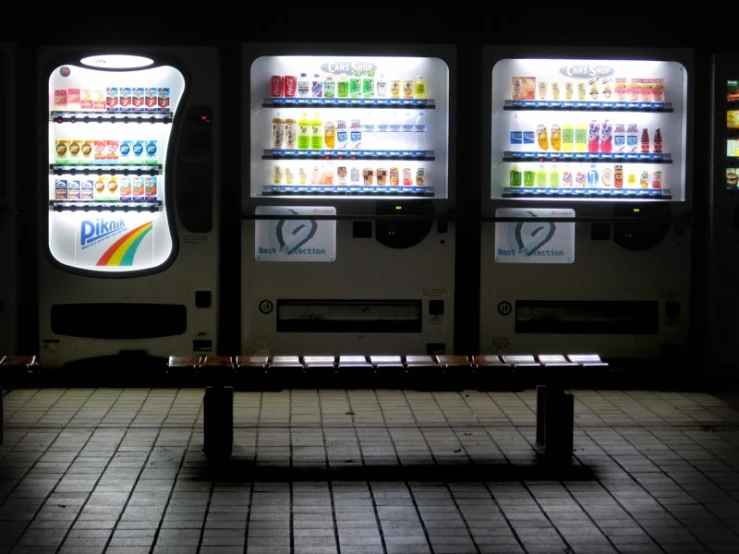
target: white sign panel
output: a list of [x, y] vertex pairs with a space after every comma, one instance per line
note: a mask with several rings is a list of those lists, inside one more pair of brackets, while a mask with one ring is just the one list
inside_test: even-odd
[[139, 212], [83, 212], [54, 212], [50, 213], [49, 246], [54, 257], [62, 263], [73, 267], [110, 272], [121, 272], [141, 270], [158, 266], [166, 261], [172, 250], [171, 236], [163, 213]]
[[325, 216], [336, 215], [336, 209], [332, 207], [293, 207], [257, 206], [256, 215], [270, 215], [305, 216], [305, 219], [272, 219], [255, 221], [255, 257], [258, 262], [332, 262], [336, 260], [336, 220], [312, 219], [312, 216]]
[[575, 223], [571, 222], [537, 221], [537, 218], [575, 218], [575, 211], [570, 209], [498, 208], [495, 217], [516, 218], [526, 218], [519, 221], [507, 222], [495, 222], [495, 261], [499, 263], [573, 263], [575, 258]]

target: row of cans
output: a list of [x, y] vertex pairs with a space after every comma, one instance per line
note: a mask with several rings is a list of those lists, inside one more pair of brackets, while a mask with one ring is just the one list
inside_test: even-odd
[[129, 140], [107, 139], [56, 139], [55, 144], [56, 164], [85, 164], [105, 163], [128, 164], [157, 164], [159, 146], [157, 140], [147, 140], [139, 139]]
[[274, 165], [272, 173], [272, 185], [334, 185], [343, 186], [347, 185], [382, 186], [427, 186], [426, 170], [423, 166], [415, 169], [394, 167], [388, 168], [375, 168], [367, 167], [363, 168], [340, 165], [335, 167], [330, 162], [321, 167], [316, 164], [310, 171], [304, 167], [299, 167], [296, 176], [294, 168], [290, 166]]
[[82, 89], [74, 88], [54, 90], [54, 109], [58, 111], [78, 111], [135, 112], [170, 112], [170, 87], [162, 87], [124, 86], [122, 87], [107, 87], [103, 89]]
[[119, 175], [102, 175], [97, 177], [80, 179], [72, 178], [56, 178], [54, 184], [54, 200], [87, 201], [103, 200], [108, 201], [157, 201], [158, 189], [157, 176]]

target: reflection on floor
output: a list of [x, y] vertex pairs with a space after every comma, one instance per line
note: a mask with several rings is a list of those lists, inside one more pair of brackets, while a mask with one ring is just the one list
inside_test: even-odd
[[293, 390], [235, 393], [235, 443], [233, 460], [222, 467], [212, 467], [202, 455], [202, 389], [89, 389], [19, 389], [5, 396], [5, 440], [0, 449], [0, 553], [294, 553], [298, 554], [451, 553], [739, 553], [739, 413], [723, 400], [705, 393], [576, 390], [575, 454], [571, 468], [558, 471], [544, 464], [535, 443], [535, 392], [425, 392], [394, 390]]

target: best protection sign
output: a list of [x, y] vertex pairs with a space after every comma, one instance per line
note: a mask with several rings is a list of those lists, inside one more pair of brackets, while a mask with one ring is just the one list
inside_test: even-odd
[[[551, 264], [573, 263], [575, 258], [575, 222], [553, 222], [551, 218], [575, 218], [575, 210], [569, 209], [498, 208], [495, 217], [518, 219], [516, 221], [496, 222], [495, 229], [495, 262], [500, 263], [546, 263]], [[536, 221], [541, 218], [547, 218], [547, 221]]]
[[329, 216], [336, 215], [336, 209], [332, 207], [287, 207], [259, 206], [256, 211], [256, 215], [285, 216], [284, 218], [256, 220], [255, 247], [255, 257], [258, 262], [332, 262], [336, 260], [336, 220], [316, 219], [315, 216]]

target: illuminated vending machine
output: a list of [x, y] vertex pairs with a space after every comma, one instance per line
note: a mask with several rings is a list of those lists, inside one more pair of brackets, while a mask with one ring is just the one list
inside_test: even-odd
[[736, 255], [739, 248], [739, 57], [729, 54], [714, 54], [712, 62], [711, 142], [711, 177], [709, 209], [710, 216], [709, 235], [709, 324], [705, 338], [710, 347], [713, 365], [721, 369], [737, 369], [736, 343], [739, 338], [739, 324], [736, 317], [739, 301], [736, 282], [739, 277], [739, 260]]
[[481, 260], [480, 346], [482, 352], [531, 354], [589, 352], [623, 363], [663, 360], [682, 354], [688, 338], [691, 256], [691, 155], [693, 52], [679, 50], [619, 51], [544, 50], [532, 47], [486, 47], [484, 51], [484, 128]]
[[453, 353], [455, 232], [451, 214], [454, 207], [454, 147], [448, 138], [454, 135], [454, 88], [456, 49], [452, 46], [397, 46], [249, 44], [243, 48], [243, 180], [242, 197], [242, 349], [244, 353], [297, 355]]
[[183, 354], [215, 352], [217, 345], [218, 265], [218, 98], [219, 60], [215, 49], [121, 49], [105, 52], [48, 48], [39, 59], [45, 84], [41, 100], [42, 130], [39, 158], [43, 162], [39, 273], [40, 362], [49, 367], [106, 356], [139, 355], [151, 359]]
[[15, 167], [16, 162], [15, 135], [15, 46], [3, 42], [0, 46], [0, 357], [10, 354], [18, 354], [18, 277], [17, 190]]

